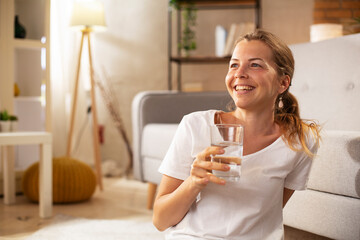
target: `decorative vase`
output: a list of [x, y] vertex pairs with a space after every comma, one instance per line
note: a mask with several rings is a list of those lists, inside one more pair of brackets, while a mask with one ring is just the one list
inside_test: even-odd
[[18, 120], [13, 120], [9, 121], [10, 123], [10, 131], [12, 132], [16, 132], [18, 129]]
[[14, 30], [15, 38], [25, 38], [26, 36], [26, 31], [23, 25], [21, 24], [20, 24], [18, 15], [15, 16]]
[[20, 91], [19, 87], [17, 83], [14, 83], [14, 96], [16, 97], [20, 95]]
[[10, 121], [6, 121], [0, 120], [0, 132], [10, 132], [11, 128], [11, 123]]

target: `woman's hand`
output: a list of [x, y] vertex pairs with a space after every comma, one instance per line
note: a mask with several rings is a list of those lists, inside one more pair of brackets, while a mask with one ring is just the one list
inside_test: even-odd
[[201, 190], [210, 182], [223, 185], [225, 184], [225, 180], [218, 178], [211, 173], [212, 170], [228, 171], [230, 169], [228, 165], [214, 162], [211, 162], [211, 155], [222, 154], [224, 153], [224, 149], [220, 147], [209, 147], [202, 152], [198, 154], [192, 166], [190, 175], [185, 181], [168, 176], [163, 175], [155, 201], [153, 215], [153, 222], [158, 230], [162, 231], [179, 223], [184, 217], [189, 210]]
[[227, 182], [223, 179], [219, 178], [212, 174], [212, 170], [229, 171], [230, 167], [226, 164], [219, 163], [215, 162], [211, 162], [211, 155], [223, 154], [225, 152], [223, 148], [217, 147], [212, 146], [205, 149], [205, 150], [198, 154], [192, 166], [191, 170], [190, 175], [192, 182], [196, 187], [201, 189], [205, 187], [210, 181], [217, 184], [223, 185]]

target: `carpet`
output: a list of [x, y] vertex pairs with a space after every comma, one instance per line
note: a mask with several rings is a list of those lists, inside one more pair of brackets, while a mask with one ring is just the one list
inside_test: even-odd
[[87, 219], [83, 218], [77, 218], [65, 215], [56, 215], [49, 225], [37, 231], [26, 239], [27, 240], [82, 240], [99, 240], [97, 239], [106, 240], [160, 240], [164, 239], [164, 233], [160, 232], [153, 226], [151, 221], [142, 219], [118, 220]]

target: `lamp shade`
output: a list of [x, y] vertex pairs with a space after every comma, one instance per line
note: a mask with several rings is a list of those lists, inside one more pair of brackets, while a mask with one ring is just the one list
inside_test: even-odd
[[105, 29], [106, 26], [104, 16], [104, 8], [102, 3], [98, 1], [83, 1], [81, 2], [74, 2], [71, 20], [69, 24], [73, 27], [81, 27], [79, 28], [89, 27], [96, 30]]
[[343, 35], [343, 26], [340, 24], [325, 23], [321, 24], [315, 24], [310, 26], [310, 40], [311, 42], [315, 42], [324, 40], [332, 38], [339, 37]]

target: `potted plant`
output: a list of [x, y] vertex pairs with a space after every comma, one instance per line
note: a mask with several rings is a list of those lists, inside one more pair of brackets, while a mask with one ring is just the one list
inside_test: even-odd
[[0, 112], [0, 131], [3, 132], [17, 131], [18, 117], [14, 115], [10, 115], [6, 110]]
[[185, 54], [185, 56], [189, 56], [191, 51], [195, 50], [197, 48], [196, 41], [196, 36], [194, 28], [196, 25], [197, 13], [196, 15], [197, 10], [195, 7], [195, 5], [192, 0], [170, 0], [169, 2], [171, 7], [172, 5], [176, 10], [182, 9], [183, 11], [183, 20], [182, 33], [181, 40], [178, 45], [178, 48], [184, 50]]
[[9, 119], [10, 115], [8, 114], [7, 110], [5, 110], [0, 112], [0, 128], [1, 132], [9, 132], [10, 130], [11, 123], [10, 123]]

